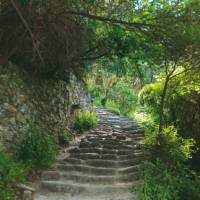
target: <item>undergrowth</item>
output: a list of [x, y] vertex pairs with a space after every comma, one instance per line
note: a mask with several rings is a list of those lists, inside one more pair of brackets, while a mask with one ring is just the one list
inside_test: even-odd
[[28, 165], [35, 167], [46, 167], [51, 165], [54, 160], [56, 155], [58, 151], [58, 147], [56, 143], [52, 137], [44, 130], [33, 124], [31, 127], [31, 132], [22, 139], [18, 145], [17, 155], [19, 160], [21, 160], [24, 162]]
[[14, 185], [19, 182], [24, 182], [27, 176], [29, 169], [29, 168], [20, 162], [16, 160], [14, 160], [12, 156], [5, 152], [1, 151], [0, 154], [0, 199], [5, 200], [11, 200], [15, 199], [17, 195], [16, 192]]
[[98, 121], [97, 116], [97, 115], [94, 111], [82, 110], [78, 110], [75, 114], [74, 129], [78, 131], [78, 132], [82, 132], [94, 127], [97, 126]]

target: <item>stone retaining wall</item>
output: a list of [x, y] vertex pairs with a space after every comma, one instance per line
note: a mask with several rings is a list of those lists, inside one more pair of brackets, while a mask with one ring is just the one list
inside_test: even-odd
[[9, 66], [4, 67], [0, 66], [0, 138], [7, 144], [13, 141], [13, 137], [17, 139], [20, 135], [27, 134], [29, 130], [30, 123], [34, 122], [47, 129], [51, 133], [55, 135], [70, 125], [71, 121], [71, 113], [73, 107], [86, 107], [90, 106], [90, 97], [85, 88], [84, 83], [79, 80], [71, 73], [69, 75], [69, 82], [54, 80], [43, 81], [39, 80], [35, 77], [30, 77], [30, 75], [10, 63]]

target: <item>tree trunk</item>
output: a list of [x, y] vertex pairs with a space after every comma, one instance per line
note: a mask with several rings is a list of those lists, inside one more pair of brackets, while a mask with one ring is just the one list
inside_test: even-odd
[[164, 112], [165, 100], [167, 92], [169, 80], [170, 80], [170, 76], [167, 76], [165, 80], [164, 87], [162, 93], [160, 107], [160, 112], [159, 116], [160, 120], [159, 125], [159, 133], [162, 133], [164, 122]]

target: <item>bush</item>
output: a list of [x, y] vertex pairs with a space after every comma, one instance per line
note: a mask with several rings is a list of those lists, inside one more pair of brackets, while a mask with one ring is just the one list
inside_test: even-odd
[[93, 105], [98, 106], [102, 107], [100, 106], [102, 106], [100, 97], [95, 97], [93, 100]]
[[75, 113], [75, 119], [74, 126], [75, 130], [78, 130], [76, 131], [82, 132], [96, 126], [97, 124], [97, 116], [95, 112], [92, 112], [84, 110], [80, 110]]
[[125, 78], [121, 78], [111, 91], [110, 94], [110, 99], [116, 102], [116, 104], [117, 104], [121, 114], [126, 115], [127, 115], [131, 112], [132, 112], [136, 109], [137, 99], [137, 94], [136, 90], [133, 89], [133, 83], [130, 77], [123, 77]]
[[65, 130], [61, 132], [60, 133], [58, 136], [59, 145], [63, 146], [68, 145], [73, 138], [73, 134], [68, 130]]
[[110, 100], [106, 102], [105, 108], [110, 110], [114, 112], [115, 114], [120, 115], [120, 110], [118, 105], [115, 101], [111, 100]]
[[154, 162], [145, 162], [141, 168], [141, 178], [144, 181], [133, 189], [138, 195], [140, 200], [195, 200], [200, 199], [200, 193], [199, 181], [195, 177], [195, 175], [190, 175], [189, 170], [182, 165], [178, 165], [171, 167], [168, 166], [162, 161], [158, 159]]
[[2, 141], [0, 139], [0, 151], [1, 153], [4, 149], [4, 146]]
[[50, 165], [54, 160], [57, 153], [58, 148], [57, 145], [52, 137], [46, 132], [38, 127], [32, 124], [31, 129], [31, 134], [28, 135], [20, 142], [18, 150], [18, 155], [19, 159], [34, 167], [43, 167], [50, 166]]
[[153, 118], [154, 116], [155, 121], [158, 121], [159, 116], [158, 113], [159, 113], [160, 107], [161, 96], [163, 88], [163, 84], [162, 82], [158, 82], [158, 83], [149, 84], [144, 86], [140, 92], [138, 96], [139, 99], [138, 100], [141, 106], [143, 106], [146, 111], [152, 115]]
[[153, 134], [146, 136], [146, 146], [150, 151], [154, 159], [158, 159], [156, 158], [162, 159], [166, 164], [173, 165], [178, 163], [182, 163], [189, 159], [191, 155], [194, 150], [195, 143], [193, 139], [184, 139], [180, 136], [177, 134], [177, 130], [172, 126], [170, 126], [164, 129], [162, 134], [157, 134], [157, 132]]
[[15, 161], [8, 155], [2, 152], [0, 152], [0, 199], [7, 200], [14, 199], [16, 191], [14, 189], [14, 184], [18, 182], [22, 182], [24, 181], [28, 171], [28, 167], [27, 170], [22, 164], [17, 161]]
[[135, 113], [130, 113], [130, 115], [129, 116], [141, 126], [144, 130], [146, 135], [148, 134], [152, 135], [152, 133], [158, 131], [157, 128], [158, 130], [158, 128], [155, 121], [154, 120], [154, 119], [151, 114], [150, 114], [146, 112], [142, 109], [140, 107], [140, 110], [133, 112]]

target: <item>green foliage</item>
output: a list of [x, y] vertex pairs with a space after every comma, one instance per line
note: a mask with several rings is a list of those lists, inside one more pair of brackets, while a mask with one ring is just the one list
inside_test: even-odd
[[196, 175], [189, 172], [189, 169], [185, 168], [185, 166], [181, 165], [177, 165], [169, 167], [166, 163], [158, 159], [153, 162], [145, 162], [140, 169], [141, 177], [143, 181], [140, 185], [136, 186], [134, 189], [138, 194], [140, 200], [195, 200], [200, 198], [200, 190], [199, 181]]
[[102, 106], [100, 97], [95, 97], [93, 100], [93, 104], [96, 106]]
[[99, 106], [103, 106], [114, 111], [119, 114], [122, 114], [127, 115], [135, 110], [137, 102], [137, 92], [133, 87], [133, 82], [131, 77], [127, 76], [121, 77], [117, 77], [115, 73], [108, 72], [108, 70], [101, 68], [97, 67], [101, 64], [96, 64], [97, 66], [94, 66], [94, 68], [90, 73], [86, 79], [86, 82], [89, 90], [91, 94], [94, 99], [94, 104]]
[[18, 147], [18, 158], [26, 163], [31, 166], [36, 167], [43, 167], [50, 166], [54, 160], [57, 153], [58, 149], [57, 145], [54, 140], [47, 132], [40, 128], [35, 125], [32, 125], [30, 134], [25, 136], [20, 143]]
[[145, 110], [141, 108], [139, 109], [133, 113], [130, 114], [130, 117], [140, 125], [145, 131], [146, 135], [150, 134], [150, 135], [154, 133], [158, 128], [155, 121], [154, 117], [152, 117], [152, 115], [147, 112], [143, 111]]
[[80, 110], [75, 113], [74, 129], [80, 132], [82, 132], [94, 127], [97, 126], [97, 121], [98, 121], [96, 113], [93, 111], [84, 110]]
[[68, 130], [63, 130], [58, 136], [59, 145], [64, 146], [69, 144], [71, 140], [72, 142], [73, 139], [73, 134]]
[[4, 149], [4, 146], [1, 140], [0, 141], [0, 151], [1, 153]]
[[106, 102], [105, 108], [106, 108], [112, 111], [118, 115], [120, 115], [121, 111], [120, 113], [119, 105], [115, 102], [116, 101], [110, 100]]
[[111, 99], [117, 103], [121, 114], [126, 115], [127, 115], [131, 112], [132, 112], [136, 109], [137, 99], [137, 94], [136, 90], [133, 89], [133, 83], [130, 77], [126, 77], [126, 76], [122, 78], [121, 77], [117, 84], [113, 87], [110, 93], [110, 99]]
[[[142, 107], [138, 113], [134, 113], [134, 117], [144, 128], [146, 133], [145, 140], [147, 151], [151, 153], [151, 161], [144, 164], [142, 168], [141, 178], [143, 182], [136, 190], [138, 193], [141, 200], [186, 200], [192, 200], [199, 199], [200, 188], [195, 186], [199, 185], [199, 181], [196, 175], [189, 169], [188, 165], [193, 160], [195, 155], [200, 152], [196, 151], [199, 146], [197, 137], [194, 137], [194, 130], [192, 127], [199, 131], [197, 123], [199, 117], [193, 113], [197, 113], [198, 107], [196, 103], [199, 98], [198, 90], [199, 86], [199, 74], [191, 71], [187, 75], [183, 73], [179, 75], [177, 75], [170, 81], [165, 102], [164, 114], [166, 127], [161, 134], [158, 134], [158, 124], [160, 103], [163, 85], [160, 81], [152, 84], [146, 85], [141, 91], [139, 95], [139, 102]], [[176, 74], [182, 72], [182, 68], [178, 68]], [[176, 125], [176, 129], [174, 126], [169, 126], [172, 124]], [[192, 139], [183, 139], [185, 138], [194, 138]], [[191, 166], [194, 167], [193, 161]]]
[[148, 84], [143, 87], [139, 94], [139, 103], [143, 106], [145, 110], [149, 113], [157, 120], [159, 116], [158, 117], [160, 106], [161, 96], [163, 88], [163, 86], [162, 82], [158, 82], [156, 83]]
[[150, 151], [154, 160], [158, 158], [165, 162], [165, 163], [170, 165], [174, 165], [178, 163], [182, 163], [188, 160], [191, 156], [194, 149], [195, 143], [193, 139], [183, 139], [179, 134], [178, 136], [177, 130], [172, 126], [168, 126], [170, 127], [164, 128], [163, 133], [158, 134], [158, 132], [154, 133], [155, 134], [150, 134], [146, 136], [146, 145], [147, 147]]
[[13, 187], [14, 184], [18, 182], [23, 182], [25, 179], [27, 175], [28, 169], [24, 165], [19, 162], [12, 159], [12, 157], [5, 153], [1, 151], [0, 154], [0, 199], [7, 200], [15, 199], [13, 198], [16, 197], [16, 192]]
[[[194, 68], [194, 69], [183, 74], [183, 68], [179, 66], [176, 70], [174, 78], [170, 80], [166, 98], [165, 97], [164, 117], [165, 125], [168, 126], [173, 124], [178, 130], [178, 134], [185, 138], [194, 138], [196, 147], [199, 148], [200, 146], [200, 141], [199, 132], [200, 128], [199, 121], [200, 117], [199, 113], [200, 109], [199, 105], [200, 95], [200, 89], [199, 85], [200, 83], [199, 70]], [[154, 120], [155, 124], [158, 123], [159, 117], [159, 109], [162, 90], [162, 82], [157, 82], [146, 86], [141, 90], [139, 98], [140, 105], [144, 106], [142, 112], [148, 113], [147, 115]], [[191, 161], [193, 167], [198, 168], [199, 164], [199, 160], [200, 156], [199, 151], [193, 152], [193, 157]], [[148, 121], [144, 126], [148, 133], [147, 125], [148, 127]]]

